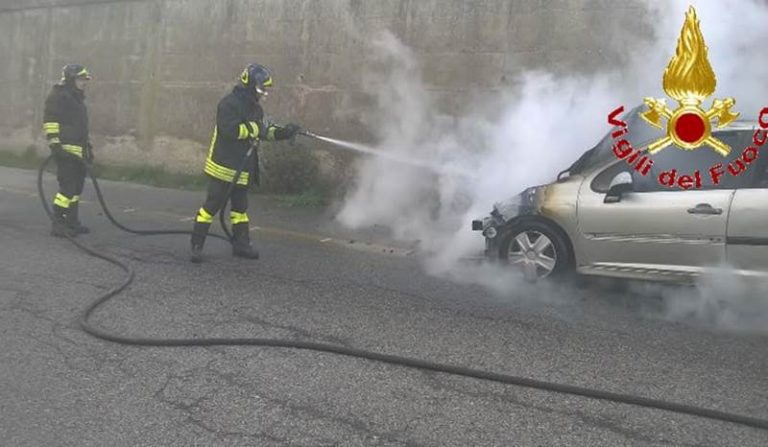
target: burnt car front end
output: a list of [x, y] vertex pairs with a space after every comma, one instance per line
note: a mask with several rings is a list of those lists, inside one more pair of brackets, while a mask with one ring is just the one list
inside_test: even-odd
[[[592, 172], [605, 166], [615, 160], [612, 151], [613, 139], [609, 131], [594, 147], [586, 151], [567, 168], [560, 172], [553, 183], [527, 188], [509, 199], [495, 203], [489, 215], [472, 221], [472, 230], [481, 232], [485, 238], [485, 254], [488, 259], [494, 260], [504, 257], [504, 250], [511, 233], [518, 231], [524, 222], [534, 222], [549, 227], [569, 252], [571, 263], [570, 267], [574, 267], [578, 256], [573, 246], [578, 234], [577, 221], [577, 206], [580, 188], [584, 179]], [[628, 137], [634, 144], [649, 138], [649, 133], [656, 132], [639, 126], [642, 107], [637, 106], [622, 117], [635, 128], [641, 129]]]
[[500, 246], [499, 242], [505, 237], [514, 220], [523, 216], [536, 216], [541, 208], [544, 189], [548, 186], [537, 186], [528, 188], [507, 200], [495, 203], [489, 215], [472, 221], [472, 230], [481, 232], [485, 239], [485, 257], [491, 260], [499, 259]]

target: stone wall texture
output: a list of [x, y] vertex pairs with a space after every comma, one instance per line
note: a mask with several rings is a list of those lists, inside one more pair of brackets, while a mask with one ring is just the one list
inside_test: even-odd
[[608, 64], [621, 54], [613, 54], [601, 37], [604, 31], [618, 26], [642, 30], [643, 5], [639, 1], [621, 2], [606, 0], [3, 0], [0, 11], [0, 150], [21, 151], [33, 144], [44, 147], [40, 128], [44, 99], [64, 63], [85, 63], [96, 76], [87, 93], [94, 140], [100, 160], [124, 164], [150, 164], [182, 172], [198, 172], [212, 131], [216, 101], [231, 88], [243, 66], [254, 60], [272, 67], [277, 84], [266, 108], [275, 121], [292, 120], [333, 136], [365, 138], [365, 132], [353, 114], [334, 113], [366, 106], [367, 96], [360, 90], [360, 73], [366, 50], [363, 41], [345, 25], [353, 22], [357, 30], [389, 29], [411, 48], [421, 65], [427, 87], [447, 103], [461, 103], [468, 95], [487, 94], [505, 87], [522, 70], [540, 68], [556, 71], [572, 70], [586, 72]]

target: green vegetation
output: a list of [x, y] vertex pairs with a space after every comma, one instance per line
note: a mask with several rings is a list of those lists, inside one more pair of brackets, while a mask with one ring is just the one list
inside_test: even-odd
[[96, 163], [93, 170], [96, 177], [100, 179], [138, 183], [160, 187], [193, 190], [197, 190], [204, 189], [207, 184], [207, 179], [203, 174], [195, 175], [170, 172], [161, 167], [141, 166], [130, 167], [126, 166], [119, 166], [103, 165]]
[[38, 168], [42, 160], [36, 153], [36, 148], [33, 146], [28, 146], [25, 151], [21, 154], [14, 153], [5, 151], [0, 148], [0, 165], [10, 167], [27, 169]]
[[291, 207], [322, 207], [328, 205], [334, 187], [327, 181], [322, 178], [317, 160], [309, 149], [299, 143], [292, 145], [286, 141], [263, 146], [260, 152], [261, 168], [261, 183], [260, 192], [274, 195], [278, 200]]
[[[262, 164], [262, 184], [260, 188], [254, 188], [259, 194], [267, 194], [289, 207], [322, 207], [328, 205], [332, 188], [321, 180], [315, 161], [307, 149], [299, 148], [275, 148], [270, 150], [262, 150], [261, 156]], [[143, 166], [116, 166], [97, 163], [93, 166], [94, 174], [100, 179], [138, 183], [159, 187], [192, 190], [203, 190], [207, 184], [207, 178], [202, 174], [195, 175], [171, 172], [161, 167]], [[26, 169], [37, 169], [43, 160], [34, 146], [29, 146], [23, 153], [15, 153], [0, 149], [0, 165], [10, 167]]]
[[301, 194], [317, 188], [319, 183], [319, 170], [316, 159], [312, 155], [310, 151], [298, 144], [291, 146], [287, 143], [281, 142], [263, 146], [260, 150], [262, 190], [269, 193], [284, 194]]
[[311, 190], [298, 194], [279, 195], [275, 196], [276, 199], [289, 207], [308, 207], [315, 208], [328, 206], [329, 201], [328, 196], [318, 191]]
[[[206, 185], [206, 179], [203, 174], [193, 175], [170, 172], [161, 167], [141, 166], [116, 166], [100, 164], [97, 162], [93, 168], [94, 174], [100, 179], [131, 182], [145, 184], [154, 186], [181, 189], [203, 189]], [[37, 155], [35, 147], [30, 146], [21, 154], [4, 151], [0, 150], [0, 165], [10, 167], [26, 169], [37, 169], [44, 159]]]

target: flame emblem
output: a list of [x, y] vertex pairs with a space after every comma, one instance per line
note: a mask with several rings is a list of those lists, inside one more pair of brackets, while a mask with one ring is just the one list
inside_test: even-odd
[[740, 115], [730, 110], [735, 104], [734, 98], [715, 99], [707, 112], [701, 107], [701, 103], [716, 91], [716, 77], [707, 56], [708, 49], [705, 43], [695, 9], [690, 6], [677, 43], [676, 53], [670, 61], [663, 75], [663, 88], [666, 94], [678, 102], [679, 106], [674, 111], [668, 108], [664, 99], [646, 97], [644, 101], [648, 109], [640, 115], [647, 122], [656, 128], [662, 128], [662, 117], [667, 119], [667, 135], [648, 146], [648, 153], [655, 154], [673, 143], [683, 150], [694, 150], [705, 144], [724, 157], [731, 153], [731, 147], [711, 135], [713, 118], [717, 120], [717, 128], [724, 128]]

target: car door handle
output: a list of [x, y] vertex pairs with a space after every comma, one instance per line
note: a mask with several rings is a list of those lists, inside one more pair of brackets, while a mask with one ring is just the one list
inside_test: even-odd
[[697, 204], [694, 208], [690, 208], [686, 211], [690, 214], [711, 215], [721, 215], [723, 212], [722, 208], [714, 208], [709, 204], [705, 203]]

